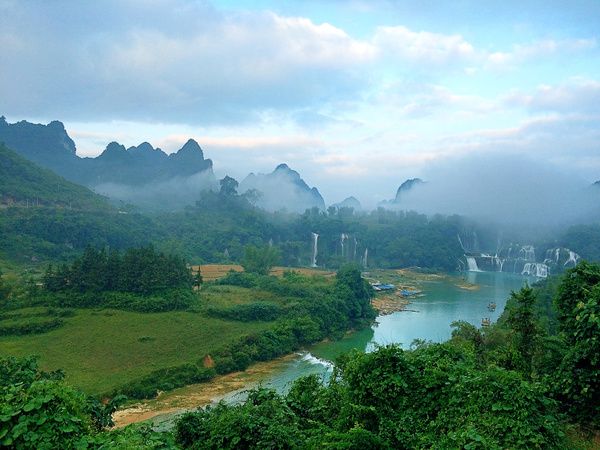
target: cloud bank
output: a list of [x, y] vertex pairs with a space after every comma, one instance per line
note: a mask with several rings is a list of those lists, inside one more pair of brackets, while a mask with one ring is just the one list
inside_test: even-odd
[[562, 171], [555, 166], [524, 156], [497, 153], [485, 155], [473, 155], [446, 161], [442, 164], [431, 164], [425, 173], [425, 182], [402, 195], [398, 208], [430, 214], [457, 214], [506, 225], [510, 224], [545, 227], [559, 226], [600, 218], [600, 190], [586, 185], [577, 176]]

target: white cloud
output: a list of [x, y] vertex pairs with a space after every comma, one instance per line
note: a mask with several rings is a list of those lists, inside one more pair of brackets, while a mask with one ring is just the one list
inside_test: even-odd
[[[353, 39], [343, 31], [328, 24], [317, 25], [305, 18], [288, 18], [269, 13], [252, 13], [224, 16], [202, 8], [192, 8], [184, 19], [178, 10], [155, 3], [114, 5], [116, 9], [143, 18], [152, 13], [163, 17], [164, 21], [116, 21], [109, 33], [101, 27], [90, 26], [87, 30], [75, 30], [79, 35], [54, 34], [55, 28], [39, 21], [53, 21], [35, 14], [27, 18], [27, 24], [11, 24], [2, 36], [5, 43], [20, 42], [0, 51], [11, 63], [3, 67], [5, 83], [1, 86], [2, 107], [29, 115], [33, 110], [61, 116], [64, 121], [76, 115], [78, 120], [110, 119], [117, 117], [141, 121], [156, 120], [193, 123], [233, 123], [260, 119], [259, 112], [270, 109], [286, 111], [352, 97], [369, 85], [368, 75], [360, 68], [373, 61], [375, 50], [372, 45]], [[76, 13], [84, 14], [85, 6], [72, 5]]]
[[536, 41], [526, 44], [515, 44], [510, 51], [506, 52], [497, 51], [488, 53], [487, 60], [483, 66], [490, 71], [505, 72], [516, 70], [522, 65], [526, 63], [530, 64], [543, 59], [547, 59], [554, 60], [568, 58], [573, 56], [596, 48], [596, 39], [575, 39], [553, 40], [546, 39]]
[[438, 212], [449, 214], [459, 214], [491, 220], [501, 223], [517, 225], [535, 225], [539, 229], [549, 225], [572, 223], [587, 217], [592, 212], [598, 214], [598, 195], [593, 196], [582, 184], [559, 166], [545, 162], [525, 154], [507, 154], [502, 152], [484, 154], [474, 154], [457, 158], [449, 158], [440, 163], [430, 164], [424, 174], [426, 184], [405, 194], [399, 207], [432, 214]]
[[471, 61], [478, 58], [478, 53], [473, 46], [459, 35], [446, 35], [424, 31], [416, 32], [411, 30], [404, 26], [383, 26], [377, 28], [373, 41], [385, 54], [401, 63], [405, 62], [435, 66], [445, 65], [459, 61]]
[[101, 2], [0, 1], [0, 112], [15, 120], [65, 121], [79, 149], [99, 152], [113, 139], [130, 146], [147, 140], [169, 153], [177, 150], [192, 136], [215, 163], [215, 173], [243, 178], [250, 171], [270, 172], [283, 161], [322, 191], [328, 202], [340, 201], [352, 193], [366, 205], [365, 196], [390, 198], [404, 179], [416, 177], [430, 161], [444, 158], [453, 153], [522, 152], [584, 171], [598, 180], [598, 164], [600, 85], [594, 78], [598, 70], [598, 47], [595, 39], [597, 2], [584, 8], [555, 2], [531, 10], [516, 2], [485, 5], [467, 1], [457, 5], [441, 5], [437, 2], [327, 2], [279, 2], [275, 8], [278, 14], [264, 10], [269, 4], [225, 8], [211, 1], [173, 0], [168, 2], [108, 0]]
[[530, 110], [535, 111], [574, 112], [596, 114], [600, 113], [600, 83], [594, 80], [585, 80], [575, 79], [561, 85], [555, 86], [542, 85], [533, 93], [526, 93], [520, 90], [516, 89], [504, 97], [504, 102], [510, 106], [523, 106]]

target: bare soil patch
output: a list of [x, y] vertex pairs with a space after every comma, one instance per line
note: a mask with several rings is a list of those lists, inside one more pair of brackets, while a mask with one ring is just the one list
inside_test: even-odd
[[[212, 281], [224, 277], [230, 270], [239, 271], [243, 271], [243, 266], [234, 264], [228, 265], [207, 264], [200, 266], [190, 266], [194, 273], [200, 272], [204, 281]], [[329, 277], [336, 275], [334, 271], [328, 271], [310, 268], [297, 268], [275, 267], [270, 274], [277, 276], [283, 276], [284, 271], [288, 270], [302, 274], [311, 276], [314, 275], [321, 275]]]
[[113, 416], [115, 427], [121, 428], [133, 423], [139, 423], [153, 418], [159, 415], [171, 413], [182, 410], [191, 410], [217, 402], [228, 393], [241, 389], [253, 383], [257, 383], [268, 375], [284, 367], [295, 355], [291, 354], [269, 362], [258, 363], [251, 366], [244, 372], [238, 372], [222, 376], [218, 376], [208, 382], [189, 386], [160, 394], [156, 399], [141, 401], [116, 412]]

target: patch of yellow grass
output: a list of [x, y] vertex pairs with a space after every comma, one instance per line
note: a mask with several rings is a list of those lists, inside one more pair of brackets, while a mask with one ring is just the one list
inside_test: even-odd
[[[230, 270], [239, 271], [244, 271], [243, 267], [240, 265], [229, 265], [208, 264], [200, 266], [192, 266], [191, 268], [195, 274], [199, 269], [204, 281], [213, 281], [221, 278], [227, 275]], [[302, 274], [311, 276], [314, 275], [321, 275], [329, 277], [336, 275], [334, 271], [326, 271], [318, 269], [308, 268], [297, 268], [275, 267], [270, 274], [277, 276], [282, 276], [285, 270], [290, 270]]]

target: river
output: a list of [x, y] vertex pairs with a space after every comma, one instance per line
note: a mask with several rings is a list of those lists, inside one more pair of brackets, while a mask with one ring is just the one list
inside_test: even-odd
[[[269, 364], [268, 369], [252, 377], [252, 381], [242, 383], [243, 387], [237, 386], [226, 394], [215, 397], [228, 402], [242, 401], [248, 389], [260, 385], [276, 389], [279, 393], [284, 393], [293, 381], [302, 376], [317, 374], [327, 378], [333, 367], [332, 361], [342, 352], [348, 352], [355, 348], [361, 351], [372, 351], [376, 346], [397, 343], [407, 350], [415, 339], [440, 343], [445, 341], [451, 337], [451, 323], [458, 320], [464, 320], [480, 328], [482, 318], [489, 318], [492, 322], [496, 321], [503, 311], [512, 290], [517, 291], [527, 283], [533, 284], [538, 278], [514, 274], [491, 272], [463, 272], [445, 277], [432, 277], [420, 282], [423, 295], [412, 299], [406, 310], [378, 317], [377, 322], [371, 328], [352, 333], [342, 340], [323, 342], [312, 346], [290, 358], [283, 358]], [[181, 409], [167, 414], [161, 414], [155, 418], [155, 423], [168, 424], [171, 418], [181, 413]], [[494, 312], [488, 310], [489, 302], [495, 302], [497, 306]]]
[[[376, 345], [398, 344], [407, 350], [415, 339], [442, 343], [451, 337], [451, 323], [458, 320], [464, 320], [480, 328], [483, 317], [495, 322], [501, 314], [512, 291], [517, 291], [527, 283], [533, 284], [538, 278], [514, 274], [491, 272], [463, 272], [445, 277], [441, 277], [421, 282], [424, 296], [413, 299], [405, 311], [400, 311], [377, 318], [377, 323], [369, 329], [353, 333], [341, 340], [321, 343], [311, 346], [304, 352], [299, 353], [260, 382], [265, 387], [271, 387], [280, 392], [285, 392], [290, 383], [299, 377], [317, 373], [327, 378], [332, 368], [332, 362], [340, 352], [348, 352], [355, 348], [361, 351], [372, 351]], [[240, 391], [229, 393], [225, 398], [226, 402], [240, 400]], [[489, 302], [495, 302], [497, 306], [495, 312], [488, 311]]]

